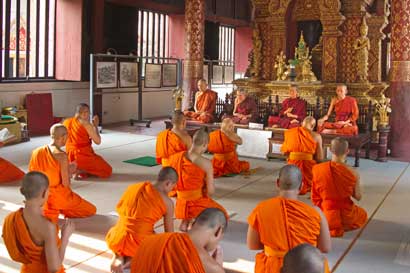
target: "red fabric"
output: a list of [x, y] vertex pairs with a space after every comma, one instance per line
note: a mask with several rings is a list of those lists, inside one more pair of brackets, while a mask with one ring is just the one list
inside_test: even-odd
[[5, 183], [19, 180], [23, 178], [24, 174], [24, 172], [10, 162], [2, 158], [0, 158], [0, 183]]
[[[291, 99], [293, 98], [286, 98], [282, 103], [282, 109], [278, 116], [270, 116], [268, 120], [268, 123], [269, 127], [274, 126], [272, 125], [277, 125], [281, 128], [286, 128], [284, 129], [299, 127], [306, 116], [306, 103], [303, 99], [297, 98]], [[284, 112], [291, 107], [294, 109], [290, 113], [298, 116], [296, 119], [300, 122], [291, 124], [290, 122], [294, 119], [288, 117], [284, 115]]]
[[50, 128], [53, 124], [52, 97], [51, 93], [36, 94], [27, 94], [26, 97], [27, 119], [28, 119], [27, 123], [29, 124], [30, 135], [48, 135]]
[[244, 101], [240, 102], [236, 107], [236, 113], [246, 115], [252, 114], [251, 118], [243, 119], [241, 119], [238, 117], [233, 116], [232, 119], [234, 123], [243, 124], [247, 124], [250, 122], [256, 122], [258, 121], [258, 117], [257, 106], [253, 98], [247, 96]]

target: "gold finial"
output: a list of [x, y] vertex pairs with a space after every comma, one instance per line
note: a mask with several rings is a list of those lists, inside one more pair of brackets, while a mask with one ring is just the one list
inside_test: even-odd
[[299, 40], [299, 44], [305, 44], [303, 33], [303, 31], [301, 31], [300, 39]]
[[362, 35], [367, 35], [368, 29], [368, 27], [366, 21], [366, 17], [364, 16], [362, 20], [362, 25], [361, 23], [360, 31]]

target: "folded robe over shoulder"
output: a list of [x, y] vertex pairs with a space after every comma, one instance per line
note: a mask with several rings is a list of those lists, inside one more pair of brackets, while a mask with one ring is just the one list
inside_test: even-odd
[[5, 183], [19, 180], [23, 178], [24, 174], [24, 172], [22, 171], [17, 167], [8, 161], [2, 158], [0, 158], [0, 183]]
[[236, 152], [236, 143], [232, 142], [221, 130], [217, 130], [210, 133], [209, 136], [210, 140], [208, 146], [208, 151], [214, 154], [212, 161], [213, 169], [214, 173], [214, 177], [222, 176], [227, 174], [238, 173], [249, 171], [250, 166], [247, 161], [239, 161], [238, 156]]
[[[48, 273], [44, 247], [36, 245], [32, 240], [30, 234], [23, 217], [23, 210], [22, 208], [17, 211], [10, 214], [5, 218], [3, 226], [3, 239], [11, 259], [22, 264], [21, 273]], [[63, 266], [57, 273], [65, 273]], [[60, 240], [56, 234], [57, 245], [60, 245]]]
[[253, 211], [248, 218], [248, 223], [253, 229], [259, 233], [261, 243], [265, 246], [265, 250], [256, 255], [255, 273], [279, 273], [283, 263], [283, 259], [286, 253], [291, 249], [302, 243], [308, 243], [316, 247], [318, 238], [320, 234], [320, 224], [321, 220], [320, 215], [314, 208], [297, 200], [291, 200], [280, 197], [276, 197], [261, 202]]
[[79, 122], [77, 118], [73, 117], [65, 120], [64, 124], [68, 131], [68, 139], [66, 145], [66, 150], [68, 154], [70, 162], [76, 161], [78, 169], [80, 170], [99, 177], [104, 178], [110, 177], [112, 173], [112, 168], [102, 157], [98, 155], [94, 152], [90, 138], [84, 126]]
[[109, 248], [118, 255], [123, 256], [133, 257], [142, 241], [146, 237], [154, 233], [154, 224], [166, 214], [167, 208], [160, 194], [153, 186], [150, 182], [144, 182], [129, 186], [118, 203], [116, 209], [119, 215], [119, 219], [115, 226], [110, 229], [106, 237], [106, 241]]
[[131, 273], [201, 273], [206, 273], [196, 249], [188, 234], [184, 233], [164, 233], [162, 234], [148, 236], [143, 242], [132, 260]]
[[187, 147], [179, 137], [178, 135], [177, 135], [169, 129], [168, 129], [159, 133], [157, 137], [156, 144], [156, 154], [157, 162], [164, 167], [169, 166], [168, 159], [173, 154], [187, 150]]

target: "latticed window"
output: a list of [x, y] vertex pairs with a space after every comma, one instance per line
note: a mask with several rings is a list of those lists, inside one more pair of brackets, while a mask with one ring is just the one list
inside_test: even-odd
[[234, 27], [226, 26], [220, 26], [219, 29], [219, 60], [233, 63], [234, 61], [235, 37], [235, 29]]

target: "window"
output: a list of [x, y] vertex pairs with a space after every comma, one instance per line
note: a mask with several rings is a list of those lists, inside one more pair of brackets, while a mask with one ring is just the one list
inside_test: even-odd
[[233, 63], [234, 61], [235, 36], [235, 31], [234, 27], [224, 26], [220, 26], [219, 29], [219, 60], [221, 61]]
[[55, 73], [55, 22], [56, 0], [0, 0], [0, 28], [1, 40], [0, 63], [0, 82], [18, 80], [43, 79], [54, 79]]

